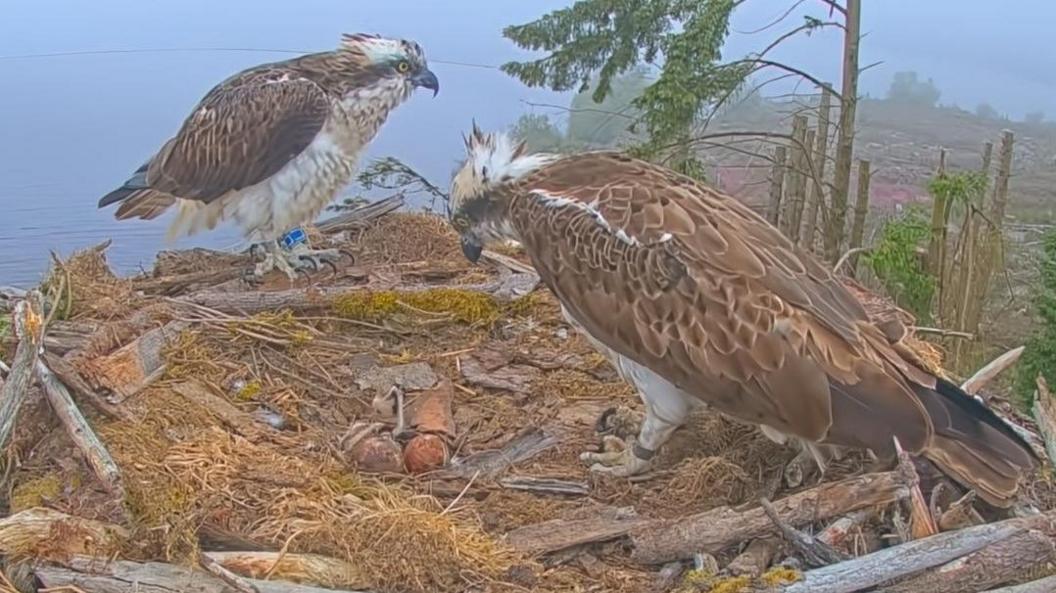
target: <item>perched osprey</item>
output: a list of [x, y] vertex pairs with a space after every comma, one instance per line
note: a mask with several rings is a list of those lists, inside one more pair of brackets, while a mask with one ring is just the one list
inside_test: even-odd
[[352, 178], [360, 155], [384, 123], [390, 111], [408, 99], [416, 87], [431, 89], [435, 97], [439, 87], [437, 77], [428, 69], [422, 48], [416, 42], [364, 34], [344, 35], [339, 49], [252, 67], [225, 80], [207, 93], [176, 134], [119, 188], [100, 199], [99, 208], [120, 202], [115, 217], [120, 220], [131, 218], [153, 219], [175, 203], [179, 210], [168, 232], [169, 239], [213, 228], [222, 220], [235, 220], [248, 240], [263, 241], [268, 257], [254, 270], [259, 277], [276, 266], [293, 278], [297, 270], [337, 256], [334, 251], [301, 249], [285, 252], [277, 241], [289, 230], [314, 220]]
[[1022, 477], [1039, 464], [1030, 447], [987, 407], [955, 386], [915, 366], [897, 331], [871, 323], [859, 300], [810, 254], [798, 249], [773, 226], [738, 201], [666, 168], [609, 151], [563, 156], [526, 154], [524, 146], [502, 135], [484, 134], [475, 127], [467, 142], [468, 157], [451, 184], [451, 218], [467, 258], [476, 262], [484, 245], [503, 240], [519, 241], [546, 285], [560, 301], [566, 318], [589, 337], [640, 394], [647, 412], [637, 438], [621, 451], [583, 454], [594, 470], [628, 475], [644, 471], [656, 451], [685, 420], [692, 409], [702, 403], [736, 419], [761, 426], [765, 434], [781, 443], [790, 436], [812, 451], [828, 446], [870, 449], [883, 460], [894, 460], [894, 436], [909, 453], [923, 456], [994, 505], [1009, 506]]

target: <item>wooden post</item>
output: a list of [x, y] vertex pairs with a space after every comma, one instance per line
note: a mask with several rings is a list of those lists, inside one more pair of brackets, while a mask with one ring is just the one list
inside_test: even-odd
[[823, 85], [815, 141], [815, 148], [813, 160], [815, 177], [812, 179], [811, 190], [806, 206], [805, 218], [800, 237], [800, 244], [812, 253], [815, 249], [818, 212], [823, 208], [825, 200], [825, 194], [823, 182], [826, 168], [826, 162], [832, 95], [831, 86]]
[[812, 164], [811, 147], [813, 147], [816, 131], [807, 128], [803, 143], [803, 147], [800, 157], [800, 162], [798, 166], [799, 172], [793, 205], [793, 214], [789, 230], [789, 236], [793, 243], [798, 243], [801, 231], [801, 226], [809, 182], [813, 178], [812, 171]]
[[998, 167], [986, 222], [981, 222], [981, 229], [976, 235], [978, 242], [973, 255], [974, 262], [971, 266], [973, 281], [966, 287], [964, 321], [961, 327], [972, 328], [978, 327], [996, 263], [1002, 249], [1003, 235], [1003, 223], [1008, 200], [1008, 191], [1013, 159], [1014, 135], [1010, 130], [1004, 130], [999, 150]]
[[839, 258], [842, 245], [844, 241], [845, 225], [852, 163], [859, 70], [860, 18], [861, 0], [847, 0], [845, 8], [844, 44], [841, 93], [841, 103], [834, 175], [834, 185], [831, 200], [830, 219], [825, 238], [825, 252], [828, 262], [835, 263]]
[[[941, 277], [943, 265], [941, 258], [941, 246], [945, 239], [945, 233], [944, 214], [946, 206], [945, 196], [936, 194], [933, 198], [933, 204], [930, 227], [931, 232], [928, 249], [928, 269], [937, 279]], [[935, 176], [941, 180], [945, 175], [946, 148], [940, 148], [939, 163]]]
[[783, 207], [781, 230], [790, 238], [795, 237], [793, 226], [795, 222], [797, 205], [802, 203], [802, 196], [799, 192], [805, 178], [803, 172], [807, 121], [805, 116], [797, 115], [793, 117], [788, 173], [786, 181], [787, 185], [786, 196]]
[[767, 211], [767, 218], [770, 223], [776, 226], [780, 225], [780, 220], [781, 204], [783, 195], [784, 181], [786, 173], [787, 151], [786, 146], [777, 146], [774, 150], [770, 181], [771, 183], [769, 201]]
[[[863, 247], [865, 221], [869, 206], [870, 162], [866, 160], [859, 160], [857, 194], [849, 244], [851, 250]], [[858, 254], [853, 254], [849, 263], [849, 274], [854, 278], [857, 272]]]

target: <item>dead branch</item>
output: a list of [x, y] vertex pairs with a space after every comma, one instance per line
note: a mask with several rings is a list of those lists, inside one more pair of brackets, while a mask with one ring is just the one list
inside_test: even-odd
[[[0, 553], [13, 556], [23, 555], [32, 551], [44, 559], [60, 558], [75, 555], [107, 556], [126, 542], [129, 535], [127, 531], [116, 525], [80, 518], [42, 507], [21, 511], [13, 515], [0, 519]], [[77, 537], [55, 537], [61, 533], [78, 534]]]
[[90, 467], [108, 491], [123, 500], [125, 494], [120, 470], [103, 443], [94, 432], [74, 402], [67, 389], [42, 360], [38, 359], [35, 364], [36, 376], [42, 386], [46, 398], [73, 442], [84, 455]]
[[343, 560], [315, 554], [289, 554], [271, 551], [229, 551], [227, 552], [204, 552], [205, 556], [215, 561], [227, 569], [248, 579], [272, 579], [333, 588], [346, 586], [365, 587], [366, 583], [362, 574], [351, 564]]
[[13, 315], [13, 330], [19, 341], [8, 375], [0, 391], [0, 449], [6, 445], [12, 434], [22, 405], [27, 395], [32, 381], [33, 371], [43, 337], [43, 319], [41, 315], [42, 309], [38, 294], [35, 290], [28, 298], [18, 302]]
[[999, 374], [1010, 367], [1018, 361], [1025, 349], [1024, 345], [1010, 350], [999, 356], [981, 368], [962, 384], [961, 387], [965, 392], [971, 395], [975, 395]]
[[546, 478], [540, 478], [525, 476], [520, 477], [513, 477], [503, 478], [498, 481], [499, 485], [506, 489], [552, 494], [557, 494], [577, 496], [587, 496], [591, 490], [587, 483], [574, 481]]
[[111, 419], [126, 420], [132, 419], [132, 414], [125, 408], [111, 403], [87, 384], [73, 365], [66, 359], [51, 353], [46, 346], [43, 355], [44, 364], [54, 373], [58, 380], [80, 398], [90, 403], [95, 409]]
[[947, 563], [921, 575], [885, 588], [885, 593], [912, 593], [922, 591], [930, 593], [959, 593], [965, 591], [974, 591], [1014, 581], [1030, 574], [1031, 570], [1056, 560], [1056, 547], [1051, 539], [1037, 529], [1018, 533], [1004, 540]]
[[854, 248], [847, 250], [837, 261], [833, 267], [833, 273], [839, 273], [842, 268], [846, 265], [851, 258], [859, 254], [871, 251], [871, 248], [865, 247], [854, 247]]
[[732, 575], [744, 575], [757, 576], [763, 573], [769, 567], [780, 548], [779, 541], [775, 538], [762, 538], [752, 540], [744, 551], [733, 559], [725, 569], [726, 573]]
[[1056, 575], [1052, 575], [1041, 579], [1022, 584], [985, 591], [980, 593], [1050, 593], [1056, 589]]
[[[672, 560], [689, 557], [697, 551], [717, 552], [737, 543], [775, 533], [775, 528], [761, 507], [740, 511], [726, 506], [675, 520], [653, 520], [632, 532], [633, 560], [646, 564], [659, 564]], [[909, 497], [909, 491], [896, 471], [866, 475], [819, 486], [776, 501], [773, 506], [781, 520], [790, 525], [798, 525], [841, 515], [861, 509], [888, 504]]]
[[923, 334], [937, 335], [943, 337], [954, 337], [969, 340], [974, 340], [976, 336], [972, 333], [947, 329], [930, 327], [912, 326], [912, 332]]
[[[191, 591], [198, 593], [231, 593], [232, 587], [228, 583], [207, 573], [167, 564], [155, 562], [141, 563], [126, 561], [107, 562], [97, 558], [78, 556], [64, 562], [64, 566], [37, 566], [33, 570], [46, 588], [75, 587], [86, 593], [184, 593]], [[246, 579], [259, 593], [365, 593], [321, 588], [278, 581]]]
[[904, 451], [897, 437], [893, 437], [895, 450], [897, 454], [898, 462], [897, 472], [901, 475], [904, 482], [908, 487], [910, 492], [909, 503], [910, 503], [911, 535], [914, 539], [924, 538], [938, 533], [938, 529], [920, 489], [920, 481], [919, 476], [908, 453]]
[[401, 192], [395, 194], [344, 213], [327, 219], [315, 226], [321, 233], [331, 234], [352, 228], [363, 227], [366, 223], [397, 210], [405, 205], [405, 195]]
[[215, 560], [199, 552], [198, 557], [199, 564], [208, 572], [241, 593], [260, 593], [259, 589], [251, 583], [221, 565]]
[[191, 324], [185, 321], [171, 321], [165, 325], [151, 330], [113, 352], [107, 355], [94, 358], [84, 358], [78, 361], [79, 369], [89, 383], [112, 392], [116, 404], [138, 393], [162, 376], [166, 368], [163, 352], [164, 348]]
[[1040, 374], [1036, 381], [1037, 387], [1033, 407], [1033, 414], [1045, 444], [1045, 449], [1051, 463], [1056, 463], [1056, 404], [1044, 378]]
[[535, 288], [539, 280], [535, 274], [511, 274], [505, 278], [478, 284], [466, 285], [403, 285], [391, 282], [379, 282], [346, 286], [314, 287], [311, 291], [301, 288], [278, 291], [233, 292], [205, 291], [173, 299], [177, 303], [203, 306], [223, 313], [251, 315], [270, 310], [289, 309], [297, 312], [327, 308], [335, 298], [355, 292], [374, 290], [390, 290], [397, 289], [403, 292], [418, 292], [439, 288], [455, 288], [462, 290], [488, 293], [501, 300], [522, 296]]
[[1022, 531], [1019, 527], [1003, 522], [980, 526], [954, 532], [948, 532], [909, 542], [837, 564], [805, 572], [801, 580], [785, 588], [782, 593], [851, 593], [866, 590], [877, 585], [944, 564], [993, 544], [1004, 541]]
[[593, 509], [587, 509], [590, 515], [566, 518], [560, 518], [516, 529], [506, 534], [506, 541], [514, 548], [522, 553], [535, 555], [558, 551], [582, 544], [601, 542], [618, 538], [625, 535], [635, 528], [645, 524], [650, 520], [637, 516], [633, 508], [598, 507]]
[[809, 567], [820, 567], [840, 562], [846, 559], [847, 557], [819, 540], [786, 524], [778, 515], [771, 502], [764, 498], [759, 501], [767, 516], [779, 530], [783, 537], [800, 555]]
[[559, 437], [546, 430], [531, 426], [512, 439], [501, 449], [479, 452], [462, 459], [452, 461], [451, 466], [436, 475], [439, 479], [469, 478], [479, 472], [482, 478], [494, 476], [517, 464], [536, 456], [559, 443]]
[[848, 539], [854, 537], [855, 530], [860, 528], [863, 524], [872, 519], [876, 513], [870, 509], [855, 512], [845, 516], [835, 521], [823, 530], [817, 536], [817, 540], [837, 549], [843, 548]]

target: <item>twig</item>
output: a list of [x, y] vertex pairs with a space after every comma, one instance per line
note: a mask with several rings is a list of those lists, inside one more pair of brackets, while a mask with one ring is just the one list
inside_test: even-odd
[[833, 273], [838, 273], [854, 255], [871, 251], [872, 248], [868, 247], [856, 247], [851, 249], [850, 249], [843, 254], [836, 263], [833, 268]]
[[201, 566], [209, 572], [242, 593], [260, 593], [256, 586], [250, 583], [245, 579], [229, 570], [202, 552], [198, 552], [198, 560]]
[[93, 431], [71, 397], [67, 389], [41, 359], [35, 361], [35, 368], [37, 377], [43, 387], [44, 394], [72, 440], [82, 452], [93, 471], [109, 492], [124, 499], [124, 492], [120, 470], [102, 442]]
[[915, 333], [937, 335], [944, 337], [953, 337], [971, 340], [975, 340], [975, 334], [967, 332], [930, 327], [913, 326], [909, 329]]
[[33, 370], [44, 335], [43, 330], [44, 326], [40, 311], [40, 294], [34, 290], [26, 299], [18, 302], [13, 315], [15, 335], [19, 340], [9, 374], [0, 391], [0, 449], [6, 445], [12, 434], [22, 405], [27, 395], [32, 380]]
[[807, 565], [811, 567], [819, 567], [837, 563], [847, 559], [847, 557], [819, 540], [790, 526], [780, 518], [772, 503], [763, 497], [759, 502], [768, 517], [778, 529], [786, 541], [790, 543], [802, 556]]
[[898, 472], [910, 490], [910, 500], [911, 534], [914, 539], [924, 538], [938, 533], [938, 529], [927, 505], [919, 486], [919, 477], [908, 453], [904, 451], [897, 437], [893, 437], [894, 445], [898, 458]]
[[462, 499], [479, 476], [481, 472], [478, 470], [467, 482], [461, 491], [443, 510], [439, 515], [445, 515]]
[[975, 395], [987, 384], [999, 374], [1013, 365], [1020, 357], [1025, 349], [1024, 345], [1016, 348], [1009, 350], [981, 368], [961, 385], [962, 390], [971, 395]]

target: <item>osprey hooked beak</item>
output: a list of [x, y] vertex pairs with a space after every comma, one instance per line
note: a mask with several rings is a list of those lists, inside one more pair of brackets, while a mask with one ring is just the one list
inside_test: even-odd
[[434, 97], [437, 95], [439, 88], [439, 83], [435, 74], [426, 68], [424, 68], [411, 78], [411, 82], [416, 86], [432, 90]]
[[464, 256], [472, 263], [477, 263], [483, 251], [483, 246], [473, 239], [462, 234], [461, 239], [461, 246]]

